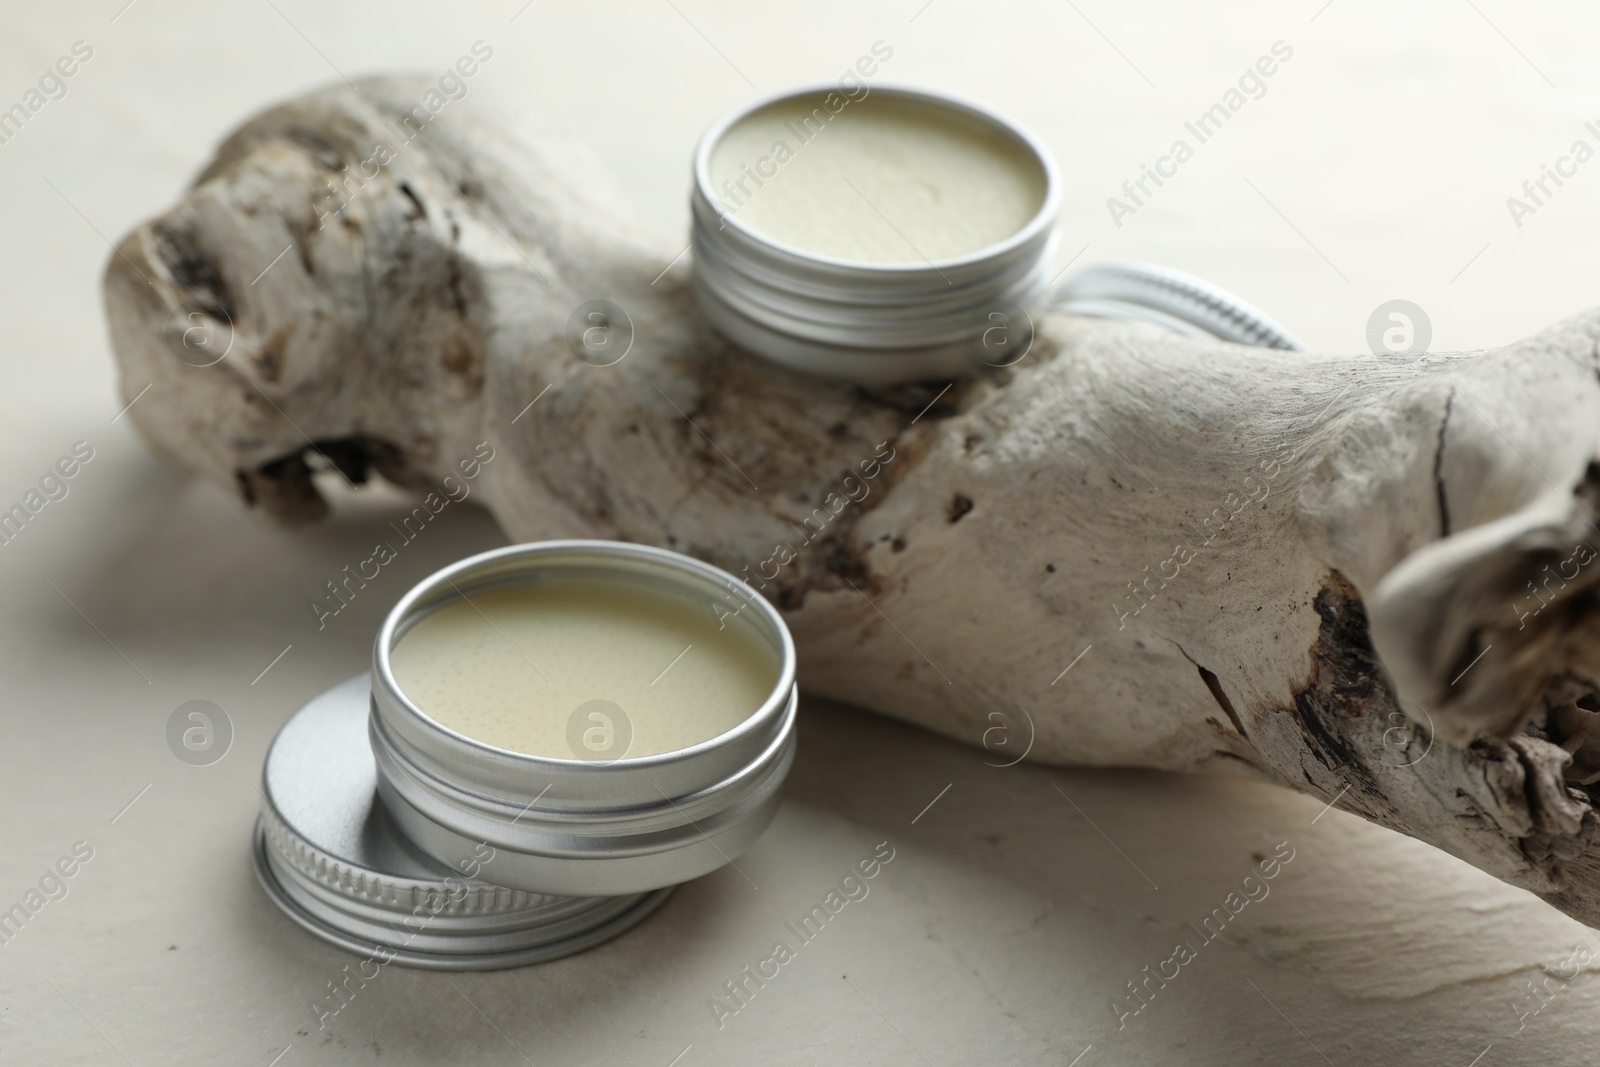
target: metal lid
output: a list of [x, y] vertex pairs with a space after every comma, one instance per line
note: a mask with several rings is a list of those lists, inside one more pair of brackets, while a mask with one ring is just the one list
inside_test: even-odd
[[1085, 268], [1068, 277], [1058, 288], [1051, 301], [1052, 311], [1156, 324], [1189, 336], [1206, 336], [1245, 345], [1286, 350], [1300, 350], [1304, 347], [1268, 316], [1228, 292], [1192, 276], [1171, 269], [1140, 263], [1112, 263]]
[[[1043, 299], [1061, 189], [1054, 163], [1042, 144], [1013, 122], [984, 105], [946, 94], [902, 86], [874, 85], [865, 100], [888, 97], [926, 107], [1006, 137], [1024, 150], [1043, 176], [1044, 194], [1036, 214], [1014, 234], [988, 247], [960, 257], [920, 263], [864, 263], [833, 258], [784, 244], [746, 225], [719, 202], [711, 174], [712, 155], [725, 133], [752, 113], [789, 99], [822, 96], [837, 87], [821, 84], [760, 97], [723, 117], [702, 138], [694, 157], [691, 241], [694, 252], [694, 292], [710, 323], [741, 347], [792, 369], [876, 385], [958, 375], [1015, 362], [1026, 345], [1019, 337]], [[1005, 319], [1014, 336], [1000, 351], [993, 346], [996, 313]]]
[[465, 869], [481, 877], [469, 877], [424, 855], [399, 832], [376, 797], [376, 772], [366, 733], [371, 691], [365, 672], [317, 696], [283, 726], [268, 753], [263, 773], [263, 803], [253, 846], [256, 873], [271, 899], [298, 924], [325, 941], [378, 960], [434, 969], [493, 969], [552, 960], [600, 944], [638, 923], [663, 901], [671, 889], [613, 897], [563, 897], [505, 888], [485, 881], [498, 862], [492, 848], [480, 848]]
[[[709, 564], [669, 551], [619, 541], [556, 541], [510, 546], [463, 560], [420, 582], [392, 608], [375, 642], [370, 737], [382, 800], [403, 833], [425, 852], [450, 866], [469, 861], [482, 842], [496, 849], [495, 881], [534, 892], [580, 895], [635, 893], [679, 883], [722, 867], [755, 841], [778, 810], [781, 786], [793, 761], [796, 700], [794, 644], [779, 613], [747, 584]], [[677, 751], [605, 762], [531, 755], [495, 747], [447, 729], [406, 698], [394, 676], [389, 654], [409, 626], [443, 604], [491, 588], [581, 575], [664, 590], [711, 609], [715, 604], [771, 647], [778, 659], [777, 679], [761, 707], [726, 733]]]

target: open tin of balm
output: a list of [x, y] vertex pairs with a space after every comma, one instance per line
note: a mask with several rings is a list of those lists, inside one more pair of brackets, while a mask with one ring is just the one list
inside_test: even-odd
[[745, 584], [712, 566], [672, 552], [620, 542], [562, 541], [513, 546], [472, 557], [437, 573], [407, 593], [389, 614], [374, 645], [370, 739], [384, 805], [404, 835], [428, 855], [454, 869], [492, 849], [492, 881], [529, 892], [574, 896], [633, 895], [686, 881], [726, 864], [759, 836], [775, 813], [794, 751], [795, 655], [791, 636], [775, 609]]
[[705, 134], [695, 154], [692, 202], [695, 293], [710, 322], [741, 347], [792, 368], [873, 385], [955, 375], [1016, 362], [1032, 341], [1032, 315], [1043, 302], [1060, 194], [1056, 168], [1042, 145], [1010, 121], [980, 104], [918, 89], [879, 86], [846, 96], [837, 86], [819, 86], [760, 99], [723, 118]]

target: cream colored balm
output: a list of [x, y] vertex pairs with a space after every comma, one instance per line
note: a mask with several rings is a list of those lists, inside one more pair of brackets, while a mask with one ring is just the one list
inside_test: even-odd
[[450, 730], [495, 747], [532, 755], [607, 761], [679, 750], [722, 734], [755, 713], [771, 693], [779, 674], [779, 655], [742, 621], [696, 598], [602, 580], [565, 578], [470, 593], [433, 611], [406, 630], [389, 655], [399, 689], [419, 709]]
[[721, 211], [768, 239], [814, 255], [858, 263], [913, 264], [954, 259], [994, 246], [1022, 230], [1039, 212], [1047, 196], [1047, 174], [1032, 151], [1005, 130], [947, 104], [882, 90], [854, 99], [837, 91], [787, 98], [758, 109], [732, 125], [717, 142], [709, 160], [710, 181]]

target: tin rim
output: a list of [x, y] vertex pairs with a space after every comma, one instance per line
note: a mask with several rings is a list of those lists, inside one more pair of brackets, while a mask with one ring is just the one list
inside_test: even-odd
[[[386, 618], [374, 644], [372, 712], [369, 727], [381, 796], [401, 828], [421, 850], [450, 865], [483, 841], [497, 849], [496, 880], [528, 891], [584, 896], [641, 892], [687, 880], [721, 866], [754, 840], [775, 813], [794, 751], [795, 657], [792, 639], [778, 611], [744, 583], [709, 564], [666, 550], [623, 542], [572, 540], [513, 545], [467, 558], [425, 579], [401, 598]], [[679, 593], [722, 597], [724, 603], [754, 610], [749, 625], [778, 655], [777, 677], [761, 705], [731, 729], [682, 749], [602, 763], [509, 751], [460, 734], [433, 719], [403, 694], [389, 655], [409, 626], [437, 607], [473, 592], [577, 574], [624, 582], [634, 580]]]
[[864, 275], [897, 275], [954, 270], [979, 265], [992, 258], [1002, 257], [1054, 227], [1062, 196], [1057, 166], [1042, 142], [1006, 114], [968, 97], [906, 83], [889, 81], [873, 85], [865, 100], [875, 92], [915, 100], [926, 105], [947, 108], [1006, 134], [1027, 150], [1043, 173], [1045, 188], [1044, 200], [1032, 218], [1009, 237], [962, 256], [916, 264], [874, 264], [815, 254], [767, 237], [738, 221], [736, 214], [716, 211], [709, 168], [711, 153], [729, 129], [756, 111], [787, 100], [838, 91], [833, 83], [813, 83], [766, 94], [746, 103], [721, 117], [703, 134], [695, 150], [692, 169], [696, 196], [705, 202], [719, 222], [734, 227], [736, 233], [746, 241], [783, 254], [795, 262], [830, 268], [836, 273], [859, 272]]
[[1141, 262], [1114, 262], [1085, 267], [1064, 280], [1051, 295], [1051, 308], [1056, 312], [1152, 323], [1189, 336], [1205, 336], [1248, 346], [1297, 351], [1304, 346], [1277, 322], [1247, 302], [1213, 284], [1174, 269]]
[[262, 823], [258, 820], [252, 843], [252, 867], [265, 893], [289, 919], [320, 940], [355, 954], [415, 968], [446, 971], [472, 971], [505, 969], [553, 961], [605, 943], [637, 925], [659, 908], [672, 893], [675, 887], [665, 887], [628, 901], [602, 925], [592, 927], [557, 941], [508, 950], [485, 952], [429, 952], [364, 938], [330, 923], [309, 910], [291, 895], [271, 862]]
[[405, 836], [377, 798], [377, 774], [365, 732], [370, 706], [369, 678], [364, 672], [312, 698], [278, 730], [263, 765], [261, 810], [252, 837], [252, 859], [257, 877], [270, 899], [296, 923], [323, 940], [381, 962], [455, 971], [509, 967], [557, 959], [613, 938], [649, 915], [671, 890], [634, 895], [585, 897], [539, 894], [500, 886], [428, 861]]

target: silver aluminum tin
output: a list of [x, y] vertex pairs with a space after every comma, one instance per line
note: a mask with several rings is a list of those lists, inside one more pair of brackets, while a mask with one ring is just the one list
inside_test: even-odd
[[1045, 146], [1013, 122], [984, 105], [958, 97], [905, 86], [873, 85], [867, 100], [879, 94], [913, 100], [964, 117], [1012, 138], [1036, 160], [1045, 177], [1045, 197], [1037, 213], [1022, 229], [1002, 242], [962, 257], [920, 264], [869, 264], [821, 256], [775, 241], [746, 226], [717, 199], [710, 172], [711, 155], [726, 131], [753, 112], [788, 98], [821, 95], [836, 88], [819, 84], [760, 97], [723, 117], [701, 138], [693, 162], [691, 243], [694, 251], [694, 292], [710, 323], [741, 347], [792, 369], [874, 385], [965, 375], [998, 365], [980, 342], [990, 311], [1019, 308], [1030, 317], [1042, 307], [1061, 194], [1057, 169]]
[[1228, 292], [1199, 279], [1171, 269], [1140, 263], [1110, 263], [1085, 268], [1068, 277], [1057, 289], [1051, 307], [1058, 312], [1151, 323], [1188, 335], [1212, 337], [1242, 345], [1298, 351], [1304, 347], [1273, 319]]
[[317, 696], [283, 726], [270, 749], [263, 769], [263, 805], [253, 839], [255, 871], [270, 898], [296, 923], [323, 940], [375, 960], [441, 970], [495, 969], [547, 961], [589, 948], [617, 936], [651, 914], [671, 890], [620, 897], [576, 898], [535, 894], [489, 884], [496, 860], [483, 849], [474, 868], [483, 878], [468, 878], [422, 854], [398, 832], [376, 797], [376, 774], [367, 736], [371, 678], [365, 672]]
[[[534, 892], [579, 896], [637, 893], [681, 883], [725, 865], [752, 843], [774, 817], [794, 754], [795, 652], [787, 627], [775, 609], [746, 584], [710, 565], [663, 549], [610, 541], [553, 541], [510, 546], [468, 558], [433, 575], [408, 592], [387, 616], [375, 644], [370, 735], [384, 803], [404, 833], [426, 853], [451, 866], [470, 860], [481, 842], [495, 848], [494, 879], [506, 885]], [[630, 582], [703, 600], [707, 611], [719, 603], [768, 643], [778, 655], [779, 676], [767, 699], [748, 719], [721, 735], [678, 751], [605, 763], [530, 755], [497, 748], [444, 728], [407, 699], [394, 677], [389, 654], [409, 626], [432, 610], [471, 593], [558, 577], [585, 577]]]

